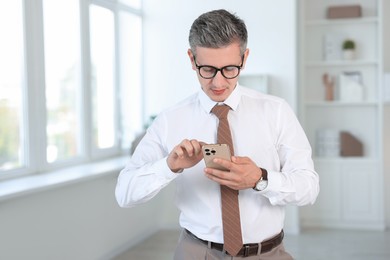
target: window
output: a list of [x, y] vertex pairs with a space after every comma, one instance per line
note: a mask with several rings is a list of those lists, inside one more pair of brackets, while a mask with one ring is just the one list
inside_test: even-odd
[[121, 128], [123, 132], [122, 139], [122, 145], [123, 149], [128, 149], [127, 144], [131, 143], [139, 132], [139, 130], [143, 128], [142, 107], [143, 95], [141, 86], [142, 84], [141, 74], [142, 72], [140, 64], [142, 64], [142, 38], [137, 36], [142, 34], [142, 22], [141, 17], [130, 13], [121, 11], [119, 14], [119, 20], [121, 25], [119, 46], [120, 56], [120, 96], [122, 100], [120, 110], [122, 117], [121, 124]]
[[24, 145], [24, 121], [23, 92], [25, 81], [24, 46], [23, 29], [23, 12], [21, 0], [5, 1], [0, 10], [0, 35], [7, 36], [2, 38], [0, 42], [0, 136], [0, 172], [19, 168], [25, 166], [25, 156], [26, 148]]
[[109, 148], [114, 146], [115, 142], [115, 123], [114, 119], [115, 115], [115, 77], [115, 34], [114, 15], [111, 10], [95, 5], [90, 5], [90, 32], [91, 52], [91, 78], [92, 116], [93, 120], [92, 125], [93, 129], [92, 133], [93, 139], [93, 145], [98, 148]]
[[0, 177], [8, 177], [38, 172], [127, 153], [135, 134], [142, 129], [142, 21], [140, 1], [108, 0], [68, 0], [38, 0], [33, 2], [26, 0], [5, 1], [0, 12], [0, 33], [8, 36], [0, 41], [0, 120]]
[[79, 14], [80, 13], [78, 0], [44, 0], [43, 4], [45, 71], [46, 122], [46, 136], [47, 140], [46, 159], [48, 163], [69, 159], [74, 157], [80, 155], [81, 151], [81, 115], [80, 111], [81, 81], [80, 23]]

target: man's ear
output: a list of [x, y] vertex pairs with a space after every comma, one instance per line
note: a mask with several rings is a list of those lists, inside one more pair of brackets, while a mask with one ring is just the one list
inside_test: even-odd
[[244, 57], [243, 62], [242, 69], [244, 69], [246, 64], [247, 59], [249, 55], [249, 49], [247, 48], [244, 53]]
[[190, 59], [190, 60], [192, 67], [193, 70], [196, 70], [196, 67], [193, 53], [191, 49], [188, 49], [187, 53]]

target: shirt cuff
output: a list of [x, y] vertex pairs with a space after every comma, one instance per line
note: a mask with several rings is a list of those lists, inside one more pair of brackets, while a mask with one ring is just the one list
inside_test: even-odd
[[162, 159], [153, 164], [152, 169], [153, 172], [161, 172], [161, 173], [160, 177], [165, 179], [166, 180], [172, 180], [179, 176], [179, 174], [171, 171], [167, 164], [167, 159], [166, 157]]
[[272, 201], [273, 199], [277, 199], [277, 198], [280, 193], [281, 188], [282, 190], [282, 181], [283, 175], [279, 172], [278, 172], [267, 170], [268, 172], [268, 183], [267, 187], [263, 191], [259, 191], [259, 193], [268, 198]]

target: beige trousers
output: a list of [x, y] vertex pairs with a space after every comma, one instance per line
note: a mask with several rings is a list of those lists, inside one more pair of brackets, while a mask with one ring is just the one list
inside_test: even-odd
[[181, 233], [176, 250], [175, 251], [174, 260], [231, 260], [235, 259], [254, 260], [293, 260], [292, 256], [286, 252], [282, 243], [270, 251], [256, 256], [244, 257], [233, 257], [215, 249], [211, 249], [201, 242], [191, 236], [183, 230]]

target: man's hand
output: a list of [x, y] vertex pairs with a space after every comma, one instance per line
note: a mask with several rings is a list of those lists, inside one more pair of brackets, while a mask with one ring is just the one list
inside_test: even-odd
[[189, 168], [197, 164], [201, 160], [203, 159], [201, 147], [206, 143], [195, 140], [188, 140], [186, 139], [176, 146], [175, 146], [168, 156], [167, 161], [168, 167], [174, 172], [179, 172], [186, 168]]
[[216, 158], [214, 162], [230, 170], [231, 171], [223, 171], [211, 168], [205, 168], [205, 175], [212, 180], [219, 183], [219, 184], [224, 185], [236, 190], [240, 190], [244, 189], [253, 188], [258, 180], [261, 178], [262, 172], [260, 168], [248, 157], [244, 157], [232, 156], [232, 161]]

